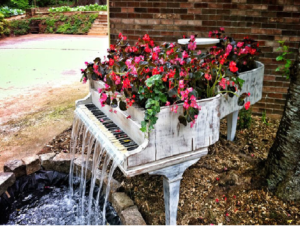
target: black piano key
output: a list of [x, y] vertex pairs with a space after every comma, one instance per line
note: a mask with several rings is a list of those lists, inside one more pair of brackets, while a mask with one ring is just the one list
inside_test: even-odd
[[137, 147], [138, 149], [138, 145], [137, 145], [135, 146], [134, 146], [127, 148], [127, 151], [131, 151], [136, 149]]

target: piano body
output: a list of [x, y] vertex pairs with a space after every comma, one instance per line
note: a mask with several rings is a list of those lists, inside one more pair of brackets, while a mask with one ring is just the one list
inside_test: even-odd
[[90, 92], [86, 98], [76, 101], [75, 115], [80, 119], [97, 140], [100, 143], [105, 147], [105, 151], [117, 162], [119, 168], [125, 175], [130, 177], [144, 173], [163, 175], [166, 218], [166, 225], [175, 225], [176, 223], [180, 184], [183, 172], [190, 166], [197, 162], [200, 158], [208, 153], [208, 146], [214, 144], [219, 138], [220, 116], [219, 108], [221, 99], [221, 94], [211, 98], [197, 101], [201, 108], [197, 119], [193, 128], [180, 124], [178, 120], [179, 113], [183, 111], [182, 103], [178, 108], [178, 114], [171, 112], [170, 106], [162, 107], [154, 130], [147, 134], [143, 133], [140, 129], [144, 116], [144, 110], [136, 107], [130, 107], [127, 111], [123, 111], [118, 108], [111, 108], [110, 106], [100, 107], [98, 88], [103, 88], [105, 84], [101, 81], [95, 81], [89, 79]]
[[[100, 107], [98, 88], [103, 88], [105, 84], [101, 81], [96, 81], [90, 80], [90, 93], [85, 99], [76, 101], [76, 107], [75, 114], [80, 117], [85, 124], [91, 129], [94, 136], [103, 136], [103, 139], [107, 138], [105, 142], [107, 151], [113, 158], [119, 162], [119, 168], [125, 175], [131, 177], [143, 173], [147, 173], [164, 167], [169, 166], [200, 157], [207, 154], [207, 147], [219, 140], [220, 112], [219, 113], [220, 100], [220, 95], [215, 97], [203, 100], [197, 100], [201, 108], [199, 115], [193, 128], [180, 124], [178, 118], [180, 111], [183, 111], [182, 104], [178, 107], [178, 114], [171, 112], [171, 107], [167, 106], [161, 108], [155, 128], [148, 135], [140, 130], [141, 126], [140, 122], [144, 120], [144, 109], [134, 107], [130, 107], [127, 111], [123, 111], [118, 108], [111, 108], [110, 106]], [[137, 144], [135, 149], [124, 147], [118, 140], [89, 109], [88, 107], [93, 105], [106, 115], [115, 125], [115, 131], [123, 132]]]

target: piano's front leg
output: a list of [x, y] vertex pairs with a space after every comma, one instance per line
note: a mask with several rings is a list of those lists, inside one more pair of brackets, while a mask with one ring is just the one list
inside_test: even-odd
[[163, 181], [164, 197], [165, 207], [166, 225], [176, 225], [177, 216], [177, 212], [179, 199], [180, 184], [184, 171], [192, 165], [196, 163], [200, 158], [198, 158], [178, 164], [157, 170], [149, 173], [151, 175], [163, 175]]

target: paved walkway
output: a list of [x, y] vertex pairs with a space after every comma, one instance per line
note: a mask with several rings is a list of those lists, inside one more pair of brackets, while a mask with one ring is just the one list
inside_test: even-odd
[[75, 82], [80, 79], [80, 69], [85, 67], [84, 62], [91, 61], [98, 56], [103, 57], [106, 53], [108, 46], [108, 37], [91, 36], [69, 35], [45, 35], [41, 34], [33, 35], [34, 34], [13, 38], [8, 38], [0, 41], [0, 62], [1, 66], [0, 71], [0, 100], [15, 95], [24, 94], [24, 91], [29, 91], [37, 87], [41, 87], [45, 85], [58, 86]]
[[74, 101], [83, 98], [88, 92], [88, 86], [80, 83], [81, 74], [80, 69], [85, 67], [84, 61], [91, 61], [96, 57], [103, 57], [106, 53], [108, 46], [108, 38], [96, 36], [60, 35], [47, 35], [40, 34], [36, 35], [29, 35], [13, 38], [0, 39], [0, 173], [3, 169], [3, 165], [8, 159], [17, 158], [21, 158], [39, 152], [52, 138], [71, 126], [73, 119]]

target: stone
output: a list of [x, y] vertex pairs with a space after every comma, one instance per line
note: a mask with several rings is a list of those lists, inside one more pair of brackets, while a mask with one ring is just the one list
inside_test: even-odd
[[6, 162], [4, 166], [4, 172], [13, 172], [15, 174], [16, 178], [20, 177], [24, 175], [26, 175], [26, 166], [22, 160], [10, 160]]
[[33, 155], [35, 156], [31, 156], [23, 158], [22, 161], [25, 163], [26, 167], [26, 174], [29, 175], [36, 172], [41, 169], [41, 164], [40, 159], [38, 155]]
[[54, 153], [45, 153], [47, 154], [43, 154], [39, 155], [41, 162], [42, 167], [46, 170], [52, 170], [54, 169], [53, 158], [54, 158], [56, 154]]
[[[108, 199], [109, 202], [112, 202], [112, 195], [113, 193], [117, 192], [117, 191], [121, 186], [121, 185], [118, 181], [113, 178], [111, 178], [110, 185], [110, 189]], [[106, 176], [104, 179], [103, 187], [104, 191], [106, 191], [108, 182], [108, 178]]]
[[123, 192], [116, 192], [112, 194], [112, 205], [118, 214], [120, 215], [123, 210], [129, 207], [134, 206], [134, 204], [132, 200]]
[[[81, 173], [81, 167], [83, 166], [85, 170], [86, 168], [86, 156], [83, 156], [83, 158], [82, 155], [81, 155], [75, 159], [74, 162], [74, 174], [77, 171], [80, 175]], [[92, 175], [91, 170], [92, 172], [92, 168], [93, 162], [90, 160], [89, 160], [87, 165], [86, 176], [87, 179], [91, 179]]]
[[124, 225], [146, 225], [146, 223], [143, 218], [139, 211], [138, 210], [137, 206], [133, 206], [128, 208], [127, 208], [121, 212], [120, 217], [121, 221], [123, 224]]
[[9, 187], [13, 185], [16, 179], [15, 174], [11, 172], [0, 172], [0, 196], [5, 192], [6, 192]]
[[64, 173], [69, 173], [70, 168], [71, 156], [69, 153], [65, 153], [61, 152], [54, 157], [52, 161], [53, 163], [53, 170]]

